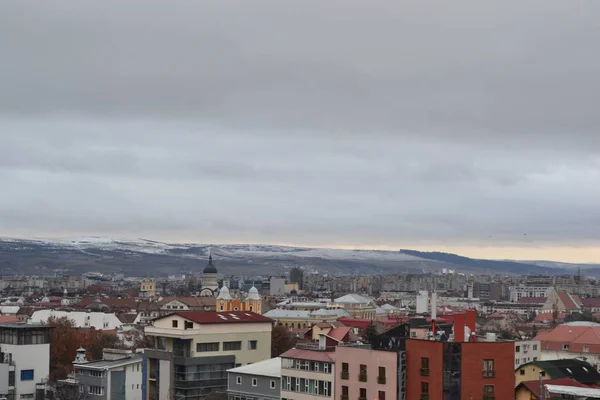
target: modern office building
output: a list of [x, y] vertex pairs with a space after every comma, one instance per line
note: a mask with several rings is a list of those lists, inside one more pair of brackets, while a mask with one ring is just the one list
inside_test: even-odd
[[36, 324], [10, 323], [0, 323], [0, 396], [10, 400], [21, 399], [32, 399], [41, 400], [45, 398], [46, 385], [50, 369], [50, 332], [52, 328], [46, 325]]
[[271, 358], [271, 334], [273, 323], [271, 319], [249, 311], [234, 311], [230, 312], [180, 312], [156, 319], [152, 325], [145, 328], [145, 334], [155, 338], [155, 349], [146, 349], [143, 365], [143, 399], [148, 400], [152, 399], [184, 398], [188, 400], [200, 399], [210, 392], [227, 390], [227, 370], [235, 367], [254, 363]]

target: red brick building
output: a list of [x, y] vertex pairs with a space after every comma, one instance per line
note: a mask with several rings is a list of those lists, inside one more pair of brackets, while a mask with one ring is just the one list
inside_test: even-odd
[[439, 340], [406, 339], [406, 348], [407, 367], [406, 374], [406, 387], [407, 399], [424, 400], [461, 400], [465, 399], [482, 400], [501, 400], [514, 398], [514, 341], [477, 341], [476, 337], [470, 333], [475, 331], [475, 311], [468, 311], [466, 315], [456, 315], [455, 320], [453, 337]]

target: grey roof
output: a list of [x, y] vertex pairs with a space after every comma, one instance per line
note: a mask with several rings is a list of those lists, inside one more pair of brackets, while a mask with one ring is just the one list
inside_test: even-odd
[[90, 361], [83, 363], [78, 364], [74, 364], [75, 367], [83, 369], [100, 369], [104, 370], [141, 362], [143, 359], [143, 355], [139, 354], [134, 354], [120, 359], [110, 360], [104, 360]]
[[228, 372], [235, 373], [253, 375], [270, 377], [281, 378], [281, 360], [280, 356], [275, 358], [269, 359], [246, 365], [234, 368], [228, 370]]
[[348, 304], [360, 304], [369, 303], [372, 301], [362, 296], [352, 293], [354, 294], [348, 294], [339, 298], [335, 299], [335, 303]]
[[309, 318], [310, 314], [310, 311], [292, 310], [278, 309], [274, 309], [262, 314], [266, 317], [274, 319], [281, 318]]
[[341, 308], [333, 309], [326, 309], [324, 308], [319, 310], [313, 311], [309, 314], [312, 316], [328, 316], [347, 317], [351, 317], [351, 314], [346, 310]]

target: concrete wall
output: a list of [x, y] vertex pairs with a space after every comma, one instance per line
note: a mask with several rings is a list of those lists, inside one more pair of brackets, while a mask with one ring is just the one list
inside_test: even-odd
[[[407, 393], [406, 399], [419, 399], [421, 392], [421, 382], [425, 382], [429, 383], [429, 392], [430, 400], [441, 400], [443, 393], [443, 342], [420, 340], [406, 340], [407, 369], [406, 373], [407, 379], [406, 385]], [[421, 357], [429, 358], [429, 375], [421, 375]]]
[[528, 340], [524, 341], [515, 341], [515, 367], [533, 361], [541, 360], [541, 345], [539, 340]]
[[[335, 354], [335, 369], [337, 375], [335, 377], [335, 392], [338, 397], [342, 394], [342, 386], [347, 386], [351, 398], [358, 394], [360, 388], [367, 388], [367, 399], [376, 399], [380, 397], [378, 392], [385, 392], [385, 400], [392, 400], [396, 399], [398, 379], [397, 371], [398, 353], [392, 352], [366, 349], [347, 347], [337, 347]], [[363, 382], [359, 381], [360, 364], [367, 365], [367, 382]], [[348, 363], [349, 369], [348, 380], [341, 379], [342, 363]], [[385, 383], [378, 383], [379, 367], [385, 367]]]
[[[20, 345], [16, 345], [2, 344], [2, 348], [3, 352], [11, 353], [16, 366], [15, 369], [15, 391], [17, 400], [23, 394], [35, 394], [35, 389], [36, 383], [40, 383], [43, 379], [47, 379], [49, 375], [50, 363], [50, 344]], [[21, 381], [21, 370], [34, 370], [34, 381]]]
[[[510, 342], [476, 342], [474, 343], [463, 343], [461, 355], [461, 397], [466, 398], [480, 396], [482, 395], [482, 389], [484, 385], [494, 385], [494, 395], [496, 399], [509, 399], [513, 397], [515, 384], [514, 377], [514, 343]], [[483, 362], [487, 359], [494, 359], [494, 378], [487, 378], [483, 376]]]
[[167, 399], [173, 384], [171, 380], [173, 376], [173, 365], [171, 361], [165, 360], [158, 360], [160, 377], [159, 395], [159, 399]]
[[126, 400], [142, 400], [142, 364], [141, 359], [139, 363], [126, 366], [125, 386]]

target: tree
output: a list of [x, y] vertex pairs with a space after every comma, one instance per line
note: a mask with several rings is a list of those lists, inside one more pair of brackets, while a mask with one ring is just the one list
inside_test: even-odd
[[512, 340], [514, 339], [514, 335], [508, 330], [506, 329], [502, 329], [500, 332], [499, 337], [502, 339], [508, 340]]
[[362, 335], [362, 338], [363, 342], [370, 344], [374, 342], [373, 341], [378, 334], [378, 332], [375, 325], [373, 321], [372, 320], [364, 331]]
[[289, 350], [293, 348], [297, 342], [297, 340], [286, 327], [279, 325], [275, 325], [272, 330], [271, 345], [271, 357], [277, 357]]
[[84, 400], [89, 399], [89, 394], [85, 392], [80, 392], [78, 384], [74, 383], [70, 383], [51, 381], [48, 384], [47, 398], [55, 400]]

